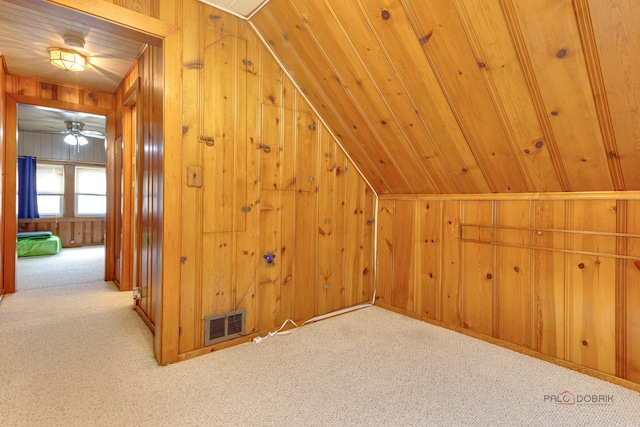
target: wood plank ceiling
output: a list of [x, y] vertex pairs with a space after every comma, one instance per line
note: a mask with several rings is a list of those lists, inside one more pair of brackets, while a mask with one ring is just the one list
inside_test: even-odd
[[348, 152], [378, 194], [457, 194], [469, 193], [640, 190], [640, 55], [640, 1], [630, 0], [272, 0], [250, 20]]

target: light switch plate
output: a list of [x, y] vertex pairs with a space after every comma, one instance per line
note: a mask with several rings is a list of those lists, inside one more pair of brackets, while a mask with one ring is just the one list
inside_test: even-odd
[[187, 185], [190, 187], [202, 187], [202, 166], [187, 166], [187, 172], [188, 176]]

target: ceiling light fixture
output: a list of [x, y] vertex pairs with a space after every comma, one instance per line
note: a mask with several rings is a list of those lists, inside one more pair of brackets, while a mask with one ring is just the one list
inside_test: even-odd
[[74, 48], [80, 49], [84, 49], [85, 42], [84, 41], [81, 37], [77, 37], [72, 35], [65, 35], [63, 38], [65, 45]]
[[66, 71], [83, 71], [85, 67], [86, 59], [83, 55], [74, 51], [60, 48], [49, 48], [50, 58], [50, 63], [55, 66]]

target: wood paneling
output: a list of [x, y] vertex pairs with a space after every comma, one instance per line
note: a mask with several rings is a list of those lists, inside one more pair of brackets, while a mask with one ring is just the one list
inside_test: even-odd
[[[461, 252], [460, 235], [461, 201], [442, 201], [442, 212], [441, 216], [430, 219], [440, 218], [441, 224], [435, 225], [441, 228], [441, 268], [440, 272], [441, 306], [438, 313], [438, 319], [448, 324], [457, 325], [462, 325], [461, 310], [461, 295], [460, 291], [462, 256]], [[378, 275], [382, 274], [385, 270], [378, 265]]]
[[[116, 107], [114, 106], [115, 98], [112, 93], [74, 86], [55, 84], [44, 82], [34, 78], [20, 76], [6, 75], [6, 92], [15, 95], [39, 99], [42, 105], [47, 105], [45, 101], [55, 101], [61, 106], [56, 108], [78, 111], [80, 106], [82, 106], [82, 111], [100, 114], [104, 112], [104, 109], [112, 110]], [[64, 107], [69, 104], [69, 108]]]
[[640, 171], [637, 166], [638, 136], [640, 132], [639, 124], [640, 80], [637, 76], [638, 61], [636, 56], [631, 54], [634, 50], [635, 43], [640, 39], [640, 28], [635, 24], [640, 17], [640, 5], [632, 0], [612, 2], [578, 2], [590, 13], [584, 17], [592, 26], [596, 44], [590, 49], [599, 61], [594, 66], [603, 74], [598, 98], [609, 109], [600, 114], [609, 114], [614, 138], [611, 142], [611, 154], [607, 157], [619, 160], [626, 190], [640, 190]]
[[[615, 258], [571, 253], [568, 257], [569, 287], [568, 297], [569, 319], [571, 326], [568, 330], [569, 355], [568, 360], [612, 374], [616, 373], [615, 360], [616, 276], [617, 272]], [[616, 201], [579, 201], [570, 202], [568, 217], [570, 229], [610, 233], [616, 233]], [[591, 234], [573, 234], [569, 240], [569, 249], [595, 253], [616, 254], [616, 240], [614, 236]]]
[[566, 285], [566, 254], [552, 249], [564, 250], [567, 235], [547, 230], [564, 230], [566, 226], [566, 200], [541, 200], [534, 202], [533, 221], [534, 232], [533, 239], [533, 246], [540, 248], [548, 248], [548, 250], [532, 250], [532, 282], [534, 289], [534, 308], [533, 319], [535, 331], [534, 336], [534, 349], [539, 352], [563, 359], [565, 358], [565, 340], [566, 324], [565, 317]]
[[352, 158], [378, 194], [525, 192], [625, 190], [638, 189], [637, 96], [640, 78], [634, 71], [637, 63], [628, 53], [637, 51], [639, 39], [633, 17], [640, 16], [640, 5], [630, 0], [614, 3], [582, 0], [488, 1], [439, 0], [427, 2], [415, 0], [350, 1], [272, 0], [250, 20]]
[[442, 224], [440, 219], [442, 202], [438, 201], [417, 202], [416, 211], [417, 228], [415, 241], [416, 259], [415, 269], [416, 285], [415, 293], [416, 297], [415, 312], [430, 319], [439, 319], [439, 311], [441, 304], [440, 277], [441, 238], [442, 240], [439, 224]]
[[[477, 227], [463, 229], [463, 238], [475, 241], [462, 245], [461, 250], [461, 268], [463, 272], [461, 291], [463, 327], [488, 335], [493, 335], [494, 298], [494, 286], [496, 273], [493, 263], [493, 249], [486, 246], [486, 242], [492, 242], [494, 230]], [[465, 201], [462, 206], [461, 222], [468, 224], [492, 224], [494, 216], [494, 204], [490, 201]]]
[[[624, 278], [621, 298], [618, 298], [618, 307], [623, 306], [616, 313], [621, 321], [617, 324], [617, 328], [622, 329], [623, 333], [621, 337], [617, 337], [625, 344], [617, 348], [623, 352], [625, 364], [624, 377], [636, 383], [640, 383], [640, 285], [640, 262], [636, 260], [624, 260]], [[626, 207], [626, 232], [640, 237], [640, 201], [627, 201]], [[626, 239], [625, 245], [626, 253], [636, 257], [640, 257], [640, 238], [634, 238]]]
[[60, 160], [74, 162], [78, 162], [106, 164], [106, 156], [104, 140], [100, 139], [90, 138], [90, 143], [82, 147], [78, 150], [74, 150], [74, 147], [64, 143], [63, 140], [64, 135], [49, 134], [34, 132], [19, 131], [18, 138], [18, 156], [24, 156], [28, 155], [39, 159]]
[[393, 241], [391, 257], [392, 261], [393, 277], [391, 281], [391, 304], [395, 307], [412, 312], [414, 311], [415, 277], [415, 257], [416, 215], [414, 203], [411, 201], [396, 201], [394, 205]]
[[[180, 311], [180, 358], [204, 351], [203, 317], [243, 307], [247, 308], [247, 334], [273, 330], [289, 319], [300, 321], [366, 301], [373, 296], [374, 223], [375, 201], [374, 194], [332, 135], [278, 66], [248, 23], [197, 2], [183, 2], [182, 13], [186, 37], [183, 41], [185, 56], [183, 83], [185, 112], [183, 119], [183, 200], [182, 271]], [[189, 167], [202, 168], [202, 184], [190, 186], [186, 172]], [[274, 254], [273, 263], [267, 264], [266, 254]], [[209, 143], [202, 137], [211, 137], [215, 142]]]
[[528, 348], [532, 347], [532, 310], [531, 249], [531, 231], [527, 230], [531, 227], [531, 201], [515, 201], [513, 202], [497, 202], [495, 222], [499, 228], [495, 230], [496, 236], [496, 241], [516, 247], [498, 246], [495, 250], [495, 268], [496, 274], [495, 303], [496, 337]]
[[93, 245], [104, 245], [105, 231], [105, 219], [100, 217], [77, 217], [73, 218], [43, 218], [26, 220], [22, 219], [18, 220], [18, 232], [43, 231], [50, 231], [54, 234], [59, 236], [61, 240], [61, 244], [63, 248]]
[[[6, 220], [4, 195], [6, 190], [5, 183], [5, 166], [3, 161], [0, 161], [0, 176], [2, 178], [0, 182], [0, 271], [3, 271], [0, 275], [0, 298], [5, 292], [5, 284], [7, 279], [5, 276], [5, 266], [7, 262], [15, 263], [13, 255], [10, 260], [6, 256], [5, 250], [7, 246], [5, 242], [5, 232]], [[0, 55], [0, 152], [4, 157], [6, 156], [5, 149], [6, 143], [5, 134], [6, 124], [5, 120], [6, 112], [6, 100], [5, 81], [6, 65], [4, 56]], [[15, 286], [15, 275], [14, 273], [13, 285], [12, 290]]]
[[[532, 350], [542, 358], [549, 357], [568, 362], [570, 366], [638, 382], [638, 314], [640, 309], [637, 288], [640, 261], [638, 223], [639, 207], [637, 193], [630, 194], [629, 199], [617, 200], [611, 192], [608, 198], [592, 199], [590, 195], [525, 198], [476, 199], [472, 197], [453, 199], [404, 197], [400, 198], [382, 197], [379, 201], [377, 261], [379, 304], [386, 307], [497, 342], [503, 342], [523, 351]], [[415, 294], [415, 304], [409, 303]]]
[[205, 48], [204, 63], [203, 136], [213, 138], [215, 144], [211, 146], [205, 144], [203, 163], [203, 185], [204, 209], [203, 226], [205, 232], [243, 231], [245, 227], [245, 215], [242, 209], [248, 205], [246, 198], [246, 137], [247, 69], [243, 62], [247, 55], [246, 41], [233, 36], [227, 36]]

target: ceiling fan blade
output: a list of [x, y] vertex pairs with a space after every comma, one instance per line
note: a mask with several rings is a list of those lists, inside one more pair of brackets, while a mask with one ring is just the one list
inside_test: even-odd
[[100, 132], [87, 130], [88, 131], [82, 131], [79, 133], [87, 137], [103, 139], [105, 138], [105, 135], [104, 134]]

